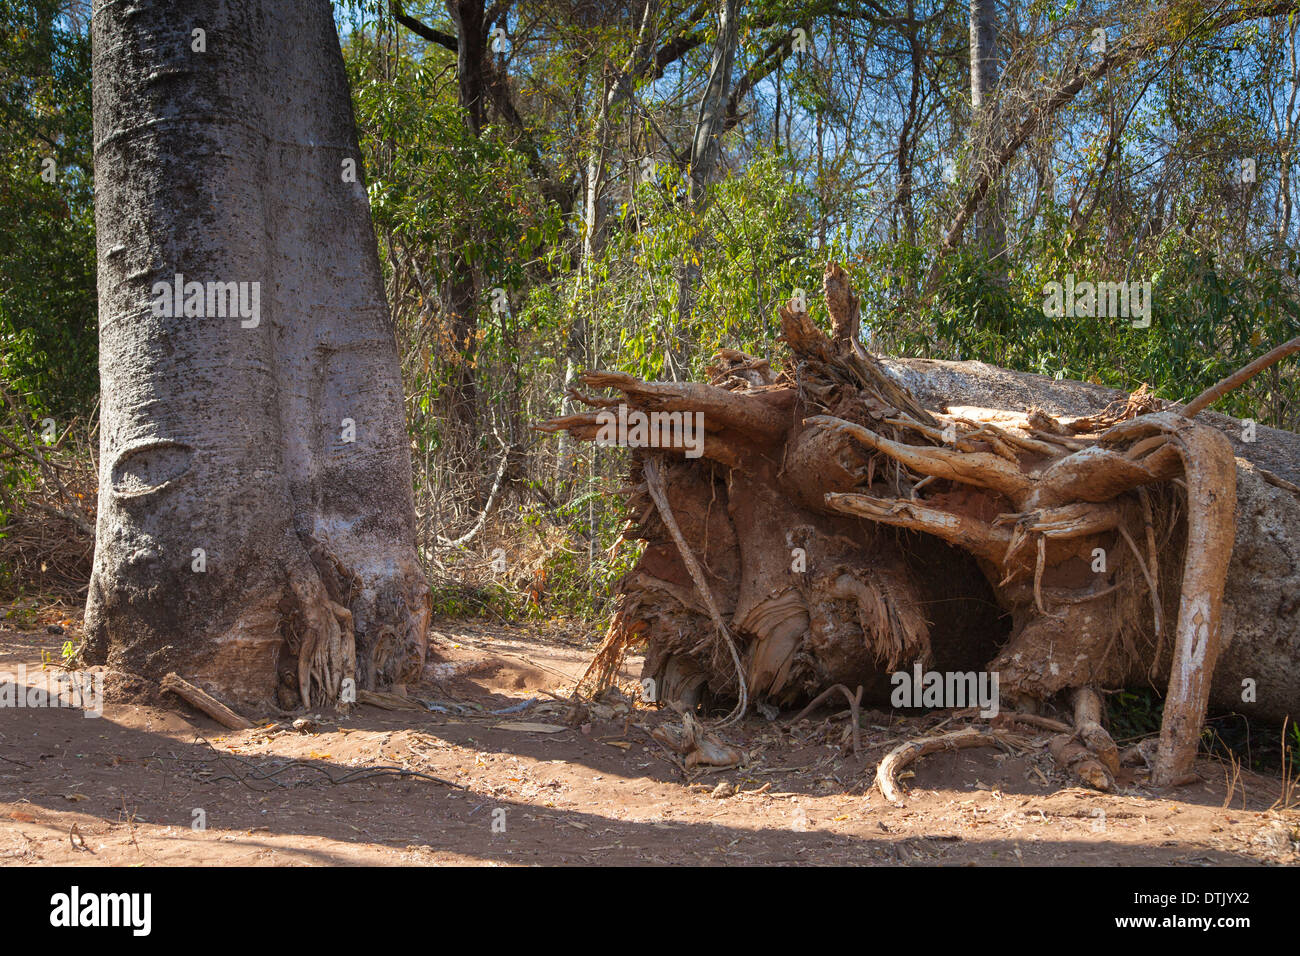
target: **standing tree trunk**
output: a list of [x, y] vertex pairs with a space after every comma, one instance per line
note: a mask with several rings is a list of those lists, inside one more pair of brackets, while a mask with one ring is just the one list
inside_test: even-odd
[[[592, 130], [592, 138], [587, 150], [583, 188], [583, 241], [573, 299], [575, 306], [580, 306], [579, 299], [591, 284], [591, 273], [603, 252], [606, 241], [606, 219], [603, 200], [605, 191], [613, 112], [632, 92], [634, 79], [649, 70], [655, 59], [655, 29], [659, 4], [658, 0], [647, 0], [642, 11], [635, 44], [623, 66], [611, 76], [607, 72]], [[588, 327], [585, 307], [572, 308], [573, 318], [566, 341], [565, 384], [569, 383], [586, 360], [588, 345]], [[562, 435], [557, 454], [557, 476], [565, 485], [571, 479], [576, 461], [572, 444]], [[567, 393], [562, 405], [562, 413], [568, 415], [575, 410]]]
[[[449, 445], [471, 465], [475, 460], [479, 436], [477, 379], [475, 364], [479, 336], [478, 327], [479, 296], [484, 284], [479, 269], [458, 249], [451, 254], [449, 274], [439, 293], [447, 322], [455, 363], [450, 372], [448, 416]], [[489, 97], [495, 89], [498, 106], [507, 101], [504, 76], [495, 75], [488, 54], [491, 22], [485, 0], [446, 0], [445, 8], [456, 29], [454, 35], [435, 29], [408, 15], [400, 2], [390, 4], [396, 20], [421, 38], [455, 53], [458, 99], [467, 133], [478, 140], [486, 122]], [[464, 245], [465, 239], [452, 237], [452, 246]]]
[[[348, 702], [350, 686], [369, 688], [414, 681], [423, 661], [430, 599], [414, 548], [414, 512], [397, 351], [383, 290], [343, 61], [329, 3], [324, 0], [234, 0], [218, 5], [185, 0], [123, 4], [99, 0], [92, 22], [102, 410], [99, 508], [95, 559], [86, 616], [87, 658], [155, 682], [171, 670], [237, 705], [293, 707]], [[164, 289], [183, 282], [175, 300]]]
[[[911, 65], [908, 103], [899, 135], [896, 159], [898, 185], [895, 201], [895, 236], [908, 245], [914, 245], [916, 241], [916, 216], [913, 200], [913, 175], [915, 146], [919, 134], [920, 118], [919, 113], [924, 62], [923, 51], [917, 32], [914, 28], [907, 38]], [[909, 281], [909, 289], [914, 284]]]
[[[451, 425], [455, 444], [464, 453], [466, 462], [474, 462], [479, 430], [475, 365], [478, 337], [479, 270], [458, 252], [452, 256], [453, 267], [444, 308], [449, 318], [456, 364], [452, 378]], [[486, 116], [486, 81], [488, 42], [484, 0], [447, 0], [446, 7], [456, 29], [458, 98], [469, 134], [480, 138]]]
[[479, 436], [476, 364], [478, 342], [478, 312], [479, 294], [475, 268], [464, 261], [459, 253], [452, 255], [452, 273], [444, 286], [443, 300], [452, 346], [450, 377], [450, 399], [448, 410], [450, 437], [448, 445], [463, 455], [466, 462], [475, 462]]
[[[971, 161], [973, 170], [979, 170], [991, 162], [998, 140], [997, 134], [998, 119], [994, 93], [999, 74], [997, 44], [997, 14], [995, 0], [970, 0], [969, 30], [970, 36], [970, 77], [972, 108], [971, 139]], [[998, 183], [990, 191], [976, 218], [976, 239], [983, 253], [990, 258], [995, 269], [995, 280], [1006, 285], [1006, 231], [1005, 218], [1006, 196], [999, 176]]]
[[[717, 12], [718, 20], [717, 34], [708, 79], [693, 132], [689, 163], [689, 201], [695, 215], [701, 216], [705, 186], [721, 158], [721, 138], [724, 133], [732, 70], [738, 38], [738, 0], [718, 0]], [[689, 324], [695, 303], [695, 291], [699, 283], [700, 267], [691, 261], [698, 258], [700, 238], [696, 235], [691, 241], [692, 254], [684, 255], [678, 274], [677, 327], [665, 358], [670, 374], [679, 379], [685, 376], [689, 363], [687, 344]]]
[[457, 74], [459, 103], [466, 112], [465, 121], [470, 132], [476, 138], [481, 134], [486, 107], [484, 74], [487, 43], [484, 0], [448, 0], [446, 7], [457, 29]]

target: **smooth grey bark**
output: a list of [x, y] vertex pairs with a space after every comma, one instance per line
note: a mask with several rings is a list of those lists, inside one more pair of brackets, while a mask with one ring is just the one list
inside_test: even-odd
[[[969, 9], [970, 63], [970, 78], [972, 109], [971, 138], [972, 142], [971, 161], [976, 170], [990, 162], [996, 146], [998, 118], [994, 93], [999, 74], [996, 0], [970, 0]], [[1006, 253], [1005, 186], [997, 185], [990, 193], [976, 216], [976, 239], [987, 255], [994, 257], [998, 268], [997, 279], [1005, 284]]]
[[711, 62], [710, 72], [693, 134], [690, 163], [692, 199], [698, 199], [705, 183], [715, 169], [721, 154], [720, 137], [724, 131], [733, 64], [738, 38], [738, 0], [718, 0], [718, 31]]
[[[87, 658], [154, 681], [171, 670], [233, 703], [251, 707], [329, 704], [346, 697], [346, 679], [362, 688], [414, 681], [423, 662], [430, 599], [414, 548], [415, 519], [397, 350], [385, 299], [344, 68], [330, 4], [322, 0], [244, 0], [123, 3], [97, 0], [92, 28], [102, 410], [99, 508], [95, 558], [86, 618]], [[189, 282], [260, 282], [260, 319], [155, 315], [153, 288], [179, 273]], [[195, 51], [195, 29], [203, 29], [206, 52]], [[348, 181], [345, 160], [352, 160], [359, 181]]]

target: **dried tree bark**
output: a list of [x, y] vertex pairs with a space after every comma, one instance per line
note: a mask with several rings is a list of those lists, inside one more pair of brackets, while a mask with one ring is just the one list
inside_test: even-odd
[[[1187, 778], [1208, 704], [1272, 720], [1295, 711], [1300, 688], [1300, 496], [1286, 486], [1300, 478], [1300, 436], [1257, 427], [1255, 443], [1242, 443], [1240, 423], [1208, 412], [1192, 420], [1141, 391], [1132, 395], [969, 363], [877, 360], [858, 344], [858, 303], [839, 267], [830, 266], [823, 287], [834, 330], [828, 338], [794, 305], [780, 311], [788, 358], [779, 377], [766, 360], [727, 350], [716, 356], [709, 383], [646, 383], [618, 373], [588, 372], [585, 384], [620, 391], [618, 400], [574, 392], [573, 398], [593, 408], [704, 414], [702, 458], [686, 459], [690, 436], [675, 422], [663, 447], [635, 449], [628, 489], [629, 537], [647, 541], [639, 563], [621, 584], [621, 607], [588, 676], [595, 684], [611, 680], [628, 646], [646, 643], [645, 676], [655, 679], [662, 698], [690, 706], [707, 693], [735, 698], [738, 679], [642, 480], [647, 455], [661, 461], [671, 510], [742, 650], [748, 695], [785, 704], [808, 699], [831, 684], [864, 685], [869, 699], [884, 700], [888, 673], [919, 660], [929, 669], [998, 671], [1004, 700], [1027, 709], [1059, 696], [1076, 713], [1075, 739], [1113, 773], [1114, 745], [1102, 727], [1099, 691], [1148, 682], [1167, 691], [1162, 737], [1153, 779], [1164, 786]], [[537, 426], [588, 440], [597, 438], [599, 412], [586, 412]]]

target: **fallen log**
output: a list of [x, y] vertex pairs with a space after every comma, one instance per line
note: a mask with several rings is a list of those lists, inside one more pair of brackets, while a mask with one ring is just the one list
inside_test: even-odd
[[[1116, 760], [1097, 691], [1146, 683], [1165, 691], [1166, 701], [1153, 781], [1166, 786], [1188, 777], [1208, 705], [1278, 722], [1300, 702], [1300, 494], [1300, 436], [1167, 404], [1140, 390], [1134, 395], [971, 363], [878, 359], [859, 345], [857, 302], [841, 269], [831, 265], [823, 285], [833, 330], [829, 337], [795, 304], [781, 310], [785, 369], [728, 349], [708, 369], [710, 383], [645, 383], [619, 373], [587, 372], [583, 384], [621, 392], [619, 399], [570, 394], [593, 410], [536, 426], [608, 444], [610, 423], [671, 412], [664, 427], [616, 442], [633, 446], [626, 501], [630, 520], [625, 536], [646, 542], [639, 563], [619, 585], [620, 606], [586, 679], [595, 686], [610, 681], [631, 645], [647, 646], [643, 677], [654, 680], [660, 698], [690, 709], [707, 697], [794, 705], [834, 685], [863, 686], [867, 701], [888, 701], [891, 676], [918, 662], [941, 672], [996, 672], [1003, 701], [1027, 710], [1058, 697], [1077, 715], [1071, 745], [1084, 745], [1107, 774]], [[651, 461], [676, 528], [668, 528], [650, 495], [646, 467]], [[703, 436], [690, 434], [691, 421], [702, 421]]]

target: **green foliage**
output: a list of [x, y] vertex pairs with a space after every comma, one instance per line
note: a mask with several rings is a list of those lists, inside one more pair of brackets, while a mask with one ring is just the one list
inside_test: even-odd
[[[88, 413], [97, 395], [96, 357], [97, 353], [95, 247], [92, 196], [92, 159], [89, 36], [57, 13], [62, 5], [52, 0], [0, 0], [0, 152], [7, 158], [0, 170], [0, 207], [6, 212], [0, 225], [0, 377], [27, 398], [34, 410], [65, 420]], [[52, 170], [56, 181], [48, 183], [40, 174]]]
[[[371, 207], [405, 353], [404, 385], [413, 402], [408, 423], [419, 450], [433, 452], [442, 447], [446, 391], [460, 380], [462, 365], [470, 367], [487, 402], [501, 401], [512, 385], [511, 370], [555, 349], [553, 340], [538, 348], [538, 340], [558, 335], [534, 309], [523, 327], [511, 314], [532, 272], [542, 271], [539, 260], [555, 249], [563, 226], [558, 211], [532, 183], [525, 158], [489, 127], [478, 136], [471, 135], [444, 75], [454, 57], [442, 49], [419, 58], [402, 54], [387, 57], [382, 75], [376, 72], [373, 36], [353, 33], [344, 50], [367, 175]], [[474, 313], [468, 324], [474, 329], [472, 355], [458, 350], [446, 309], [437, 308], [450, 283], [469, 272], [481, 276]], [[418, 282], [393, 282], [393, 275], [418, 273]]]
[[[641, 377], [659, 377], [664, 370], [666, 344], [684, 347], [696, 375], [716, 350], [725, 347], [771, 357], [776, 351], [776, 308], [798, 289], [804, 289], [812, 306], [819, 297], [821, 262], [806, 241], [811, 224], [810, 197], [790, 178], [788, 160], [777, 152], [761, 151], [740, 171], [709, 187], [705, 201], [693, 205], [685, 200], [686, 187], [679, 173], [664, 164], [656, 168], [657, 182], [642, 182], [629, 201], [617, 208], [617, 230], [574, 303], [604, 335], [598, 341], [614, 366]], [[694, 291], [693, 308], [683, 322], [679, 299], [684, 268]], [[601, 319], [612, 314], [620, 319], [602, 326]]]
[[[1130, 391], [1145, 383], [1162, 398], [1187, 401], [1266, 350], [1300, 334], [1300, 303], [1295, 295], [1300, 259], [1295, 250], [1272, 245], [1245, 253], [1243, 268], [1222, 269], [1213, 254], [1167, 241], [1147, 261], [1127, 272], [1103, 260], [1075, 258], [1041, 240], [1034, 254], [1020, 259], [1006, 286], [1000, 285], [987, 261], [965, 250], [952, 254], [934, 302], [920, 311], [906, 301], [890, 305], [892, 269], [872, 269], [877, 262], [909, 266], [917, 259], [907, 247], [880, 245], [850, 269], [864, 294], [864, 325], [876, 331], [878, 347], [895, 354], [982, 361], [1014, 369], [1091, 382]], [[1152, 281], [1151, 327], [1134, 328], [1129, 317], [1048, 317], [1044, 311], [1046, 282], [1062, 282], [1070, 272], [1080, 281]], [[1254, 380], [1215, 404], [1218, 411], [1292, 430], [1300, 423], [1300, 376], [1284, 365]]]
[[[585, 483], [590, 490], [576, 495], [553, 514], [533, 506], [520, 507], [508, 518], [509, 536], [495, 535], [492, 540], [501, 543], [500, 551], [482, 544], [477, 551], [443, 554], [442, 559], [452, 576], [435, 578], [431, 584], [434, 613], [442, 616], [547, 621], [562, 617], [596, 623], [609, 613], [615, 582], [633, 568], [640, 549], [630, 544], [610, 554], [627, 518], [618, 502], [604, 491], [603, 482], [589, 478]], [[493, 568], [497, 558], [506, 570]]]
[[1118, 692], [1107, 699], [1106, 711], [1111, 735], [1117, 742], [1127, 743], [1159, 733], [1162, 716], [1163, 701], [1160, 695], [1150, 688], [1136, 688]]
[[[582, 619], [596, 622], [608, 613], [616, 582], [633, 568], [640, 548], [627, 544], [610, 557], [610, 551], [620, 535], [626, 516], [619, 502], [608, 495], [600, 481], [590, 480], [586, 483], [589, 490], [579, 494], [560, 509], [556, 517], [574, 528], [582, 528], [590, 543], [570, 540], [577, 547], [553, 548], [543, 565], [545, 578], [545, 601], [534, 602], [529, 609], [533, 617], [553, 617], [571, 614]], [[526, 524], [539, 530], [543, 527], [542, 516], [535, 511], [526, 520]]]

